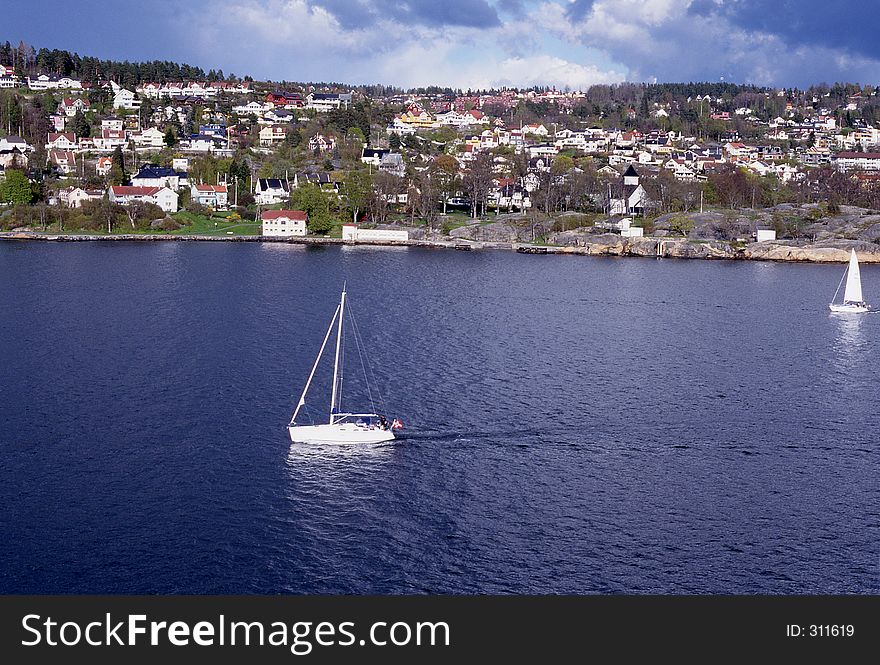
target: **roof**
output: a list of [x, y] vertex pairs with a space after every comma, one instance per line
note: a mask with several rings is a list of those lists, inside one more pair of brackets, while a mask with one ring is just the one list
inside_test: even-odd
[[258, 181], [257, 189], [263, 191], [270, 189], [282, 189], [286, 191], [288, 190], [287, 182], [281, 179], [275, 178], [260, 178]]
[[623, 175], [625, 177], [640, 177], [638, 172], [635, 169], [631, 163], [626, 170]]
[[164, 188], [156, 187], [124, 186], [111, 186], [112, 193], [116, 196], [152, 196]]
[[228, 191], [226, 185], [195, 184], [194, 186], [198, 192], [211, 192], [224, 193]]
[[286, 219], [294, 221], [307, 221], [308, 217], [306, 211], [294, 210], [269, 210], [262, 213], [262, 220]]
[[132, 179], [151, 179], [173, 177], [178, 177], [178, 173], [174, 169], [166, 167], [162, 167], [155, 165], [143, 165], [136, 175], [132, 176]]
[[856, 159], [860, 158], [867, 159], [880, 159], [880, 153], [854, 152], [844, 151], [837, 153], [836, 157], [839, 158]]

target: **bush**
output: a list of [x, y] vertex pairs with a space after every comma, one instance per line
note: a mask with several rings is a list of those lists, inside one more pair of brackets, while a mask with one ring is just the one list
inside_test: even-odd
[[184, 210], [194, 214], [208, 216], [210, 212], [209, 208], [199, 203], [194, 201], [190, 201], [184, 206]]

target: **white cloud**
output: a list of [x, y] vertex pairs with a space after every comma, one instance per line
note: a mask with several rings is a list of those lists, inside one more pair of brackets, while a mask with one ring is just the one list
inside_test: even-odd
[[[576, 63], [558, 55], [542, 52], [541, 42], [550, 32], [536, 26], [534, 12], [524, 20], [512, 21], [494, 28], [407, 26], [386, 20], [354, 30], [345, 30], [333, 15], [302, 0], [269, 1], [245, 0], [238, 4], [200, 17], [201, 30], [198, 45], [203, 61], [217, 62], [226, 70], [276, 80], [320, 80], [356, 83], [384, 83], [409, 87], [435, 85], [468, 88], [484, 88], [504, 85], [515, 86], [551, 85], [581, 88], [596, 83], [622, 81], [626, 73], [620, 68], [603, 68], [592, 63]], [[546, 2], [548, 12], [558, 23], [564, 19], [560, 5]]]

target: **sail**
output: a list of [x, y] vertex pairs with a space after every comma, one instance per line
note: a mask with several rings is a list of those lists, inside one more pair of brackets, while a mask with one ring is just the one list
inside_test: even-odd
[[859, 266], [855, 251], [852, 249], [849, 265], [844, 295], [844, 302], [863, 302], [861, 284]]

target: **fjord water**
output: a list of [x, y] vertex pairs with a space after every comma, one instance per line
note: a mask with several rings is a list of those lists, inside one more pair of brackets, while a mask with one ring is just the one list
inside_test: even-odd
[[[838, 316], [826, 310], [844, 266], [517, 255], [509, 252], [454, 252], [395, 248], [309, 248], [278, 243], [99, 243], [0, 244], [0, 531], [0, 592], [24, 593], [875, 593], [880, 589], [878, 460], [880, 315]], [[402, 439], [388, 446], [334, 449], [289, 444], [285, 428], [345, 281], [388, 410], [407, 424]], [[865, 298], [880, 302], [880, 267], [862, 266]], [[325, 418], [327, 377], [321, 373], [308, 403], [316, 418]], [[364, 386], [351, 371], [344, 394], [358, 394]]]

